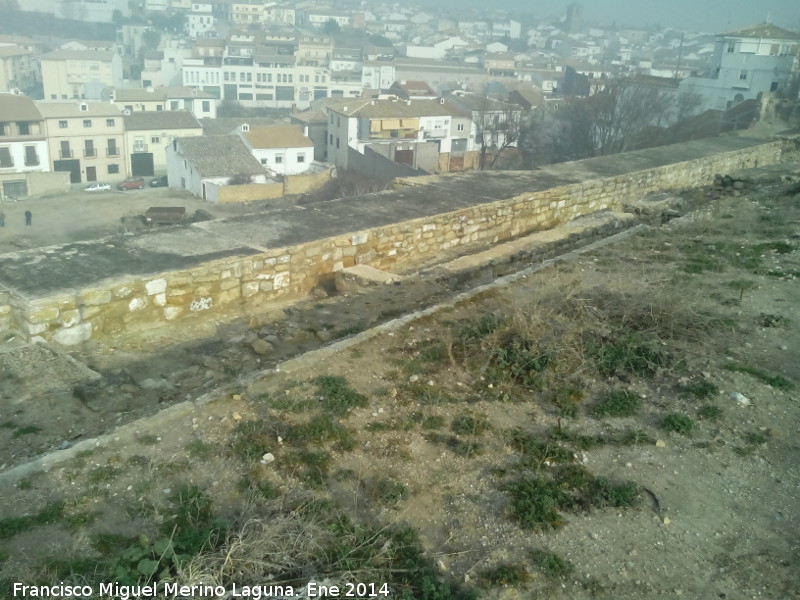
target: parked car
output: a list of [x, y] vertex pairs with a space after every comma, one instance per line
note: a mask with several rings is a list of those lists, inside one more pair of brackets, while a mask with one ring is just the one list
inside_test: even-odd
[[105, 183], [95, 182], [85, 189], [85, 191], [111, 191], [111, 186]]
[[150, 187], [166, 187], [168, 184], [168, 179], [166, 175], [165, 175], [152, 179], [149, 183]]
[[117, 187], [120, 190], [143, 189], [145, 186], [145, 182], [144, 178], [140, 177], [131, 177], [133, 178], [128, 178], [118, 184]]

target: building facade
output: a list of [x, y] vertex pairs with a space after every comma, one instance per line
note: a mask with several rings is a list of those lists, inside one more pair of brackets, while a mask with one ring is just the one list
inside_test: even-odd
[[71, 183], [121, 180], [129, 175], [128, 164], [124, 143], [124, 126], [122, 113], [114, 104], [94, 102], [42, 102], [36, 104], [44, 120], [52, 171], [68, 171]]
[[798, 51], [800, 47], [800, 36], [792, 32], [770, 24], [762, 24], [721, 34], [717, 36], [710, 69], [706, 77], [690, 77], [683, 80], [680, 85], [681, 93], [689, 93], [697, 95], [703, 109], [725, 110], [745, 100], [757, 98], [760, 93], [782, 90], [788, 87], [792, 78], [798, 72]]
[[129, 161], [129, 172], [131, 176], [142, 176], [146, 177], [167, 174], [166, 147], [177, 137], [191, 137], [203, 135], [203, 127], [191, 112], [182, 111], [144, 111], [123, 115], [126, 155]]
[[69, 100], [99, 100], [108, 98], [111, 90], [122, 83], [122, 57], [113, 51], [77, 50], [56, 50], [39, 57], [41, 68], [44, 97], [48, 101]]

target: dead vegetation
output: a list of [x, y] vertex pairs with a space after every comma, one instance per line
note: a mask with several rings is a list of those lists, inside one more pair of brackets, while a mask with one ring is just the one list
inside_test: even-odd
[[[505, 290], [490, 293], [346, 353], [322, 367], [324, 375], [266, 380], [249, 386], [238, 406], [224, 400], [164, 431], [140, 432], [134, 448], [98, 448], [59, 468], [2, 489], [5, 509], [0, 524], [3, 591], [13, 582], [175, 581], [186, 584], [302, 586], [309, 581], [386, 583], [391, 598], [438, 600], [498, 596], [509, 587], [550, 598], [638, 597], [615, 574], [558, 552], [567, 544], [561, 536], [577, 524], [618, 514], [620, 519], [668, 523], [649, 479], [613, 469], [607, 457], [622, 452], [643, 457], [665, 439], [699, 458], [715, 452], [734, 464], [770, 450], [774, 439], [754, 421], [744, 432], [720, 404], [721, 388], [743, 382], [777, 402], [795, 388], [796, 341], [782, 362], [748, 351], [759, 331], [793, 337], [799, 315], [751, 303], [764, 285], [796, 300], [798, 207], [795, 199], [763, 197], [744, 202], [727, 199], [693, 220], [643, 234], [617, 247], [541, 272]], [[65, 541], [57, 549], [37, 543], [55, 532]]]

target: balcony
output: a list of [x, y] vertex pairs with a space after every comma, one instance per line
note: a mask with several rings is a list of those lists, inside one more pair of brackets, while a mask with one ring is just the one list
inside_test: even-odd
[[26, 158], [24, 162], [25, 166], [39, 166], [40, 162], [38, 156], [31, 158]]
[[148, 152], [148, 144], [136, 144], [135, 146], [134, 144], [133, 152], [136, 153], [144, 152]]
[[83, 154], [84, 158], [89, 158], [96, 157], [97, 155], [97, 150], [93, 148], [85, 148]]
[[68, 149], [65, 150], [63, 149], [59, 151], [59, 158], [64, 159], [69, 159], [74, 157], [74, 154], [72, 150]]
[[109, 157], [115, 157], [120, 155], [120, 151], [119, 148], [115, 147], [111, 147], [106, 149], [106, 156]]

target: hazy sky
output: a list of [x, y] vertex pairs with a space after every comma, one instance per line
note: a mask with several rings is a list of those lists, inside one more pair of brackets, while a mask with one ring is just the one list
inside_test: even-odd
[[[580, 3], [584, 6], [584, 19], [610, 25], [615, 20], [618, 25], [641, 26], [657, 23], [667, 26], [685, 29], [718, 32], [763, 22], [770, 12], [772, 24], [791, 29], [800, 27], [800, 0], [795, 0], [585, 0]], [[563, 15], [570, 0], [496, 0], [487, 5], [526, 12], [542, 17]], [[484, 9], [488, 3], [484, 0], [458, 0], [457, 4]]]

